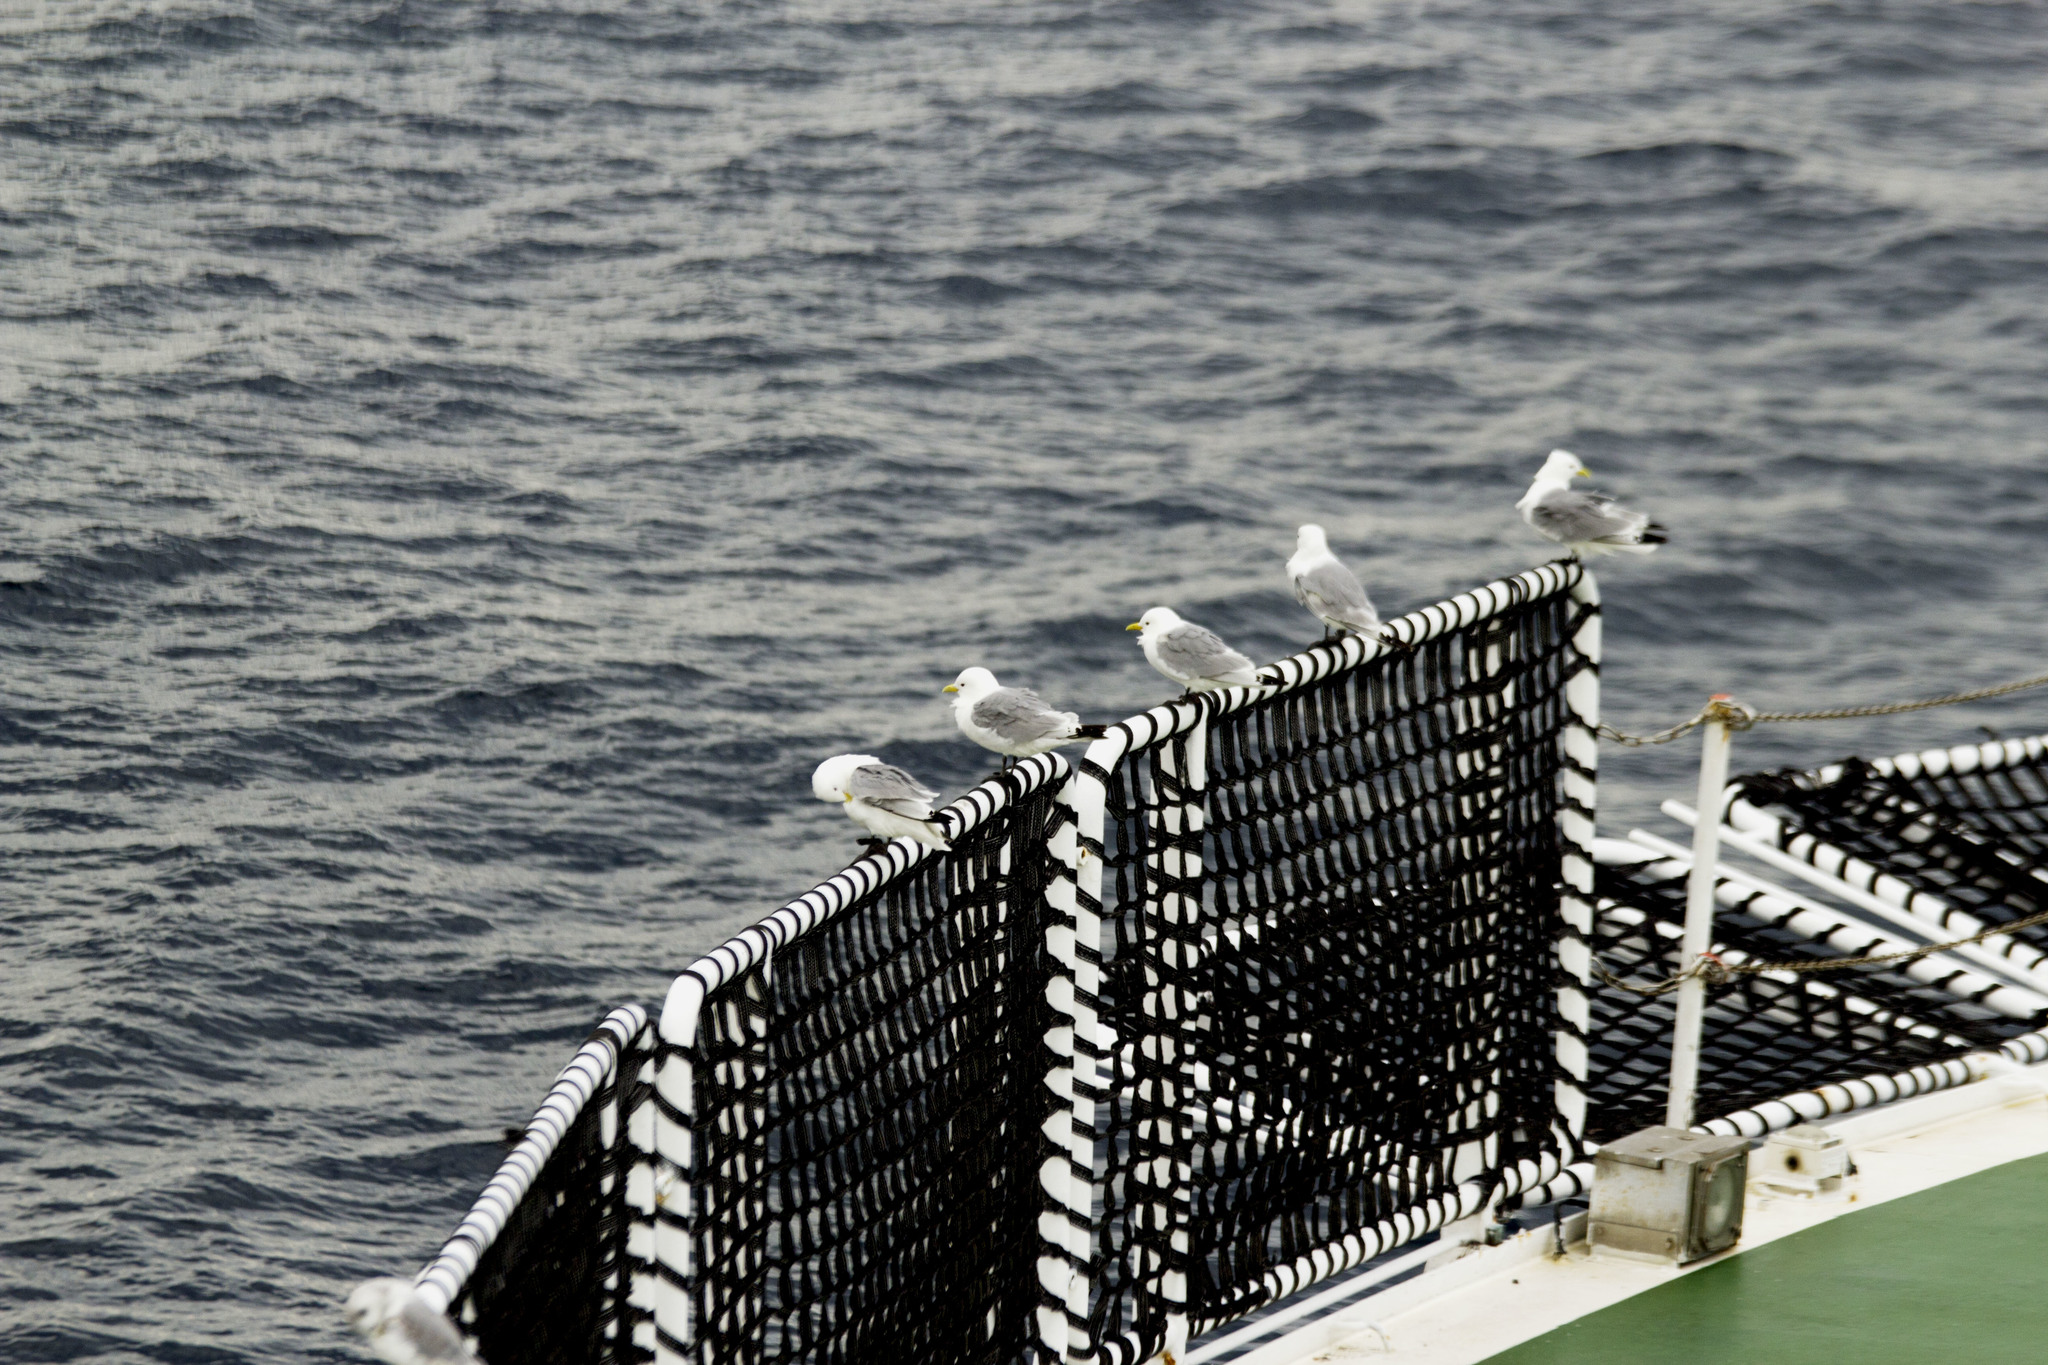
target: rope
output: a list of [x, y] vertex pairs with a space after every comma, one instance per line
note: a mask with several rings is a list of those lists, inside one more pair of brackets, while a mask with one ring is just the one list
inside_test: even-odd
[[2048, 684], [2048, 673], [1996, 686], [1957, 693], [1919, 701], [1871, 705], [1810, 712], [1776, 713], [1755, 714], [1754, 721], [1758, 723], [1837, 719], [1891, 715], [1958, 704], [2001, 696]]
[[1712, 700], [1692, 718], [1647, 736], [1632, 736], [1603, 723], [1596, 728], [1599, 736], [1627, 747], [1666, 744], [1711, 721], [1719, 720], [1733, 730], [1746, 730], [1760, 723], [1796, 722], [1885, 716], [1966, 703], [2002, 696], [2048, 684], [2048, 673], [1999, 685], [1915, 701], [1877, 704], [1801, 712], [1764, 713], [1722, 697]]
[[1655, 998], [1675, 990], [1685, 981], [1699, 976], [1709, 987], [1725, 984], [1735, 976], [1783, 972], [1822, 972], [1914, 960], [2024, 929], [2048, 923], [2048, 911], [1994, 926], [1967, 937], [1915, 949], [1853, 957], [1758, 963], [1727, 964], [1711, 953], [1704, 953], [1692, 966], [1662, 981], [1646, 986], [1622, 981], [1595, 960], [1594, 972], [1604, 984], [1638, 995]]

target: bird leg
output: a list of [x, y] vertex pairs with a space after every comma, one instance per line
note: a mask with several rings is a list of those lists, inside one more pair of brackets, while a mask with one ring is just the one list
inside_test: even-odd
[[880, 837], [868, 837], [860, 841], [866, 853], [870, 855], [880, 855], [886, 851], [891, 841]]

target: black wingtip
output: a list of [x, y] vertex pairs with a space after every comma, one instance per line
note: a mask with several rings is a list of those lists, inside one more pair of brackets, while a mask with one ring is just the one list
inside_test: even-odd
[[1106, 738], [1109, 726], [1100, 724], [1083, 724], [1076, 727], [1075, 733], [1076, 737], [1091, 740]]
[[1652, 522], [1644, 528], [1639, 537], [1640, 543], [1649, 544], [1663, 544], [1668, 543], [1666, 528]]

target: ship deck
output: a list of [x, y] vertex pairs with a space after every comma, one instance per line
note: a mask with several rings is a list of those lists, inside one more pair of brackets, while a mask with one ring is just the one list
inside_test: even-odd
[[1490, 1358], [1495, 1365], [1631, 1365], [1651, 1359], [1800, 1363], [1852, 1359], [1862, 1365], [1906, 1365], [1954, 1359], [1985, 1365], [2041, 1361], [2048, 1356], [2048, 1301], [2041, 1294], [2043, 1244], [2048, 1242], [2048, 1154], [2014, 1161], [1942, 1186], [1847, 1214], [1670, 1281]]
[[1322, 1312], [1281, 1335], [1223, 1350], [1200, 1342], [1190, 1357], [1204, 1365], [1322, 1365], [1326, 1362], [1406, 1362], [1416, 1365], [1633, 1365], [1652, 1360], [1684, 1365], [1806, 1365], [1838, 1358], [1876, 1365], [1953, 1361], [1970, 1365], [2036, 1365], [2048, 1357], [2048, 1299], [2039, 1290], [2048, 1238], [2048, 1063], [1827, 1123], [1852, 1148], [1859, 1172], [1833, 1197], [1772, 1196], [1751, 1185], [1742, 1244], [1728, 1252], [1681, 1268], [1590, 1256], [1582, 1240], [1556, 1256], [1553, 1230], [1539, 1227]]

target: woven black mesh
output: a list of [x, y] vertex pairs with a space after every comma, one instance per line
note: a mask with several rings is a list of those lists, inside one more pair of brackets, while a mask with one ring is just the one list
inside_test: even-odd
[[623, 1052], [610, 1078], [592, 1095], [468, 1279], [450, 1310], [477, 1339], [480, 1356], [492, 1365], [614, 1365], [652, 1360], [653, 1351], [633, 1346], [633, 1326], [648, 1315], [626, 1303], [622, 1287], [630, 1282], [629, 1227], [645, 1217], [627, 1206], [625, 1172], [638, 1156], [627, 1143], [628, 1124], [616, 1121], [610, 1145], [603, 1140], [604, 1112], [626, 1115], [647, 1101], [651, 1086], [641, 1072], [650, 1059], [649, 1030], [643, 1029]]
[[[1908, 884], [1994, 924], [2048, 910], [2048, 886], [2034, 872], [2048, 863], [2048, 753], [2002, 767], [1942, 776], [1885, 774], [1856, 758], [1845, 762], [1838, 780], [1823, 784], [1815, 774], [1793, 770], [1739, 778], [1740, 793], [1757, 805], [1771, 807], [1795, 828], [1864, 860]], [[2016, 933], [2037, 949], [2048, 952], [2048, 924]]]
[[955, 841], [952, 854], [923, 862], [708, 997], [693, 1048], [697, 1146], [692, 1217], [698, 1326], [693, 1359], [708, 1362], [1009, 1362], [1029, 1353], [1040, 1241], [1039, 1131], [1049, 1110], [1042, 913], [1053, 792], [1041, 789]]
[[[2048, 1021], [2010, 1019], [1891, 970], [1864, 967], [1803, 976], [1791, 983], [1752, 973], [1708, 989], [1696, 1106], [1698, 1116], [1709, 1118], [1817, 1085], [1906, 1068], [1982, 1049]], [[1604, 986], [1594, 995], [1589, 1136], [1602, 1142], [1663, 1120], [1668, 1088], [1674, 996], [1647, 998]], [[1596, 921], [1595, 950], [1608, 970], [1627, 981], [1664, 981], [1680, 969], [1678, 935], [1654, 931], [1659, 923], [1674, 931], [1684, 924], [1685, 878], [1658, 879], [1638, 866], [1602, 866], [1595, 881], [1604, 905]], [[1714, 940], [1760, 961], [1830, 959], [1842, 954], [1781, 929], [1764, 927], [1724, 909], [1715, 917]], [[1852, 995], [1878, 1010], [1860, 1011], [1849, 1002]], [[1646, 918], [1617, 914], [1611, 901]]]
[[[1195, 1331], [1243, 1315], [1268, 1298], [1258, 1281], [1269, 1271], [1455, 1186], [1456, 1181], [1550, 1145], [1555, 1109], [1560, 863], [1558, 819], [1565, 682], [1588, 664], [1570, 644], [1586, 608], [1561, 589], [1426, 644], [1231, 714], [1211, 715], [1207, 733], [1205, 831], [1179, 828], [1191, 758], [1185, 736], [1132, 755], [1106, 775], [1104, 915], [1111, 934], [1100, 1009], [1116, 1040], [1108, 1102], [1098, 1106], [1097, 1161], [1102, 1171], [1089, 1328], [1097, 1342], [1133, 1332], [1148, 1352], [1161, 1343], [1160, 1271], [1185, 1270]], [[1189, 1203], [1166, 1201], [1157, 1182], [1169, 1162], [1191, 1167]], [[1200, 878], [1181, 876], [1180, 852], [1204, 859]], [[1174, 1251], [1174, 1231], [1186, 1233], [1191, 1251]]]

